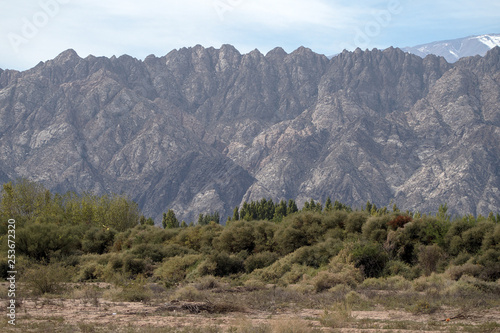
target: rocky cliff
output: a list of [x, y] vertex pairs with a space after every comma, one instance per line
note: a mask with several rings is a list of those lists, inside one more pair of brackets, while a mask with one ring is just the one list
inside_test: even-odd
[[359, 206], [369, 201], [386, 206], [392, 199], [401, 208], [426, 212], [436, 210], [440, 203], [447, 203], [451, 212], [476, 214], [500, 211], [500, 48], [494, 48], [484, 57], [465, 58], [453, 64], [431, 54], [423, 59], [397, 49], [345, 52], [331, 59], [301, 47], [289, 55], [279, 47], [264, 55], [257, 50], [242, 55], [232, 46], [224, 45], [220, 49], [197, 47], [175, 50], [163, 57], [149, 56], [143, 61], [126, 56], [108, 58], [91, 56], [82, 59], [72, 49], [27, 71], [0, 71], [0, 182], [25, 176], [57, 191], [84, 191], [125, 193], [138, 202], [146, 215], [155, 217], [158, 223], [163, 212], [171, 207], [182, 220], [196, 220], [197, 214], [218, 211], [225, 217], [244, 200], [296, 198], [299, 204], [311, 198], [323, 201], [329, 196], [344, 203]]

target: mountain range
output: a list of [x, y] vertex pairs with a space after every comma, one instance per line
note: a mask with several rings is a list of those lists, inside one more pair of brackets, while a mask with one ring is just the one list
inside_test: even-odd
[[484, 35], [471, 36], [452, 40], [440, 41], [420, 45], [412, 47], [403, 48], [403, 51], [412, 53], [424, 57], [430, 54], [432, 54], [444, 57], [447, 61], [451, 63], [455, 62], [461, 58], [466, 57], [479, 55], [484, 56], [488, 51], [497, 46], [500, 46], [500, 34], [488, 34]]
[[424, 58], [396, 49], [344, 52], [331, 59], [302, 47], [289, 54], [279, 47], [264, 55], [257, 50], [242, 55], [230, 44], [217, 49], [199, 46], [174, 50], [162, 57], [149, 56], [142, 61], [126, 55], [118, 57], [79, 57], [75, 51], [69, 50], [26, 71], [0, 70], [0, 182], [23, 177], [38, 181], [54, 191], [67, 191], [126, 194], [159, 223], [163, 212], [172, 208], [180, 220], [196, 221], [198, 214], [218, 211], [223, 216], [232, 215], [232, 209], [245, 201], [269, 198], [275, 200], [295, 198], [299, 206], [310, 198], [324, 202], [327, 197], [358, 207], [369, 201], [380, 206], [394, 202], [402, 209], [424, 212], [436, 211], [440, 204], [447, 203], [450, 213], [486, 214], [500, 211], [500, 47], [493, 48], [483, 57], [463, 58], [452, 64], [441, 57], [430, 54]]

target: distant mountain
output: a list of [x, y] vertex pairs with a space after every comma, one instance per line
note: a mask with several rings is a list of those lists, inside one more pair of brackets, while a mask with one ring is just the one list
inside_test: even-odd
[[401, 208], [425, 212], [436, 211], [439, 205], [446, 202], [451, 213], [487, 214], [500, 211], [500, 49], [495, 47], [483, 57], [466, 58], [452, 64], [433, 54], [423, 58], [396, 49], [344, 52], [331, 59], [301, 47], [289, 55], [279, 47], [264, 55], [257, 50], [242, 55], [231, 45], [224, 45], [220, 49], [197, 47], [175, 50], [162, 57], [148, 56], [143, 62], [128, 56], [80, 58], [72, 49], [25, 72], [0, 70], [0, 182], [26, 176], [56, 191], [82, 191], [126, 193], [140, 205], [146, 215], [161, 221], [161, 214], [171, 207], [181, 220], [196, 221], [198, 214], [219, 211], [222, 217], [232, 215], [232, 209], [246, 200], [296, 198], [299, 206], [310, 198], [324, 202], [328, 196], [359, 208], [369, 200], [379, 206], [393, 201]]
[[474, 56], [478, 55], [483, 56], [490, 50], [495, 47], [500, 45], [500, 34], [490, 34], [486, 35], [473, 36], [451, 40], [434, 42], [413, 47], [407, 47], [402, 50], [424, 57], [431, 54], [442, 56], [449, 62], [452, 63], [463, 57]]

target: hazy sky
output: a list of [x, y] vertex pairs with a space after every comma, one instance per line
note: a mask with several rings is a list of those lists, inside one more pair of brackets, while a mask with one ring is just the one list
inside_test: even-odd
[[338, 53], [345, 49], [352, 50], [359, 46], [364, 49], [413, 46], [428, 42], [489, 33], [500, 33], [500, 0], [456, 0], [452, 1], [426, 0], [363, 0], [359, 1], [329, 0], [140, 0], [0, 0], [0, 68], [24, 70], [33, 67], [40, 61], [50, 60], [66, 49], [72, 48], [82, 57], [92, 54], [98, 56], [107, 56], [127, 54], [142, 59], [151, 53], [161, 57], [173, 49], [197, 45], [219, 48], [223, 44], [232, 44], [243, 54], [256, 48], [265, 53], [277, 46], [283, 47], [288, 53], [301, 46], [306, 46], [316, 52], [331, 55]]

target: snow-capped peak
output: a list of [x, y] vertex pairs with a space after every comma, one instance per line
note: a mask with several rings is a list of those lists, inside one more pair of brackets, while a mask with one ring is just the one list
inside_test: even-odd
[[441, 41], [420, 45], [413, 47], [407, 47], [402, 50], [424, 57], [429, 54], [433, 54], [444, 57], [449, 62], [454, 62], [463, 57], [479, 55], [484, 56], [488, 51], [497, 46], [500, 46], [500, 34], [489, 34], [485, 35], [473, 36], [453, 40]]

